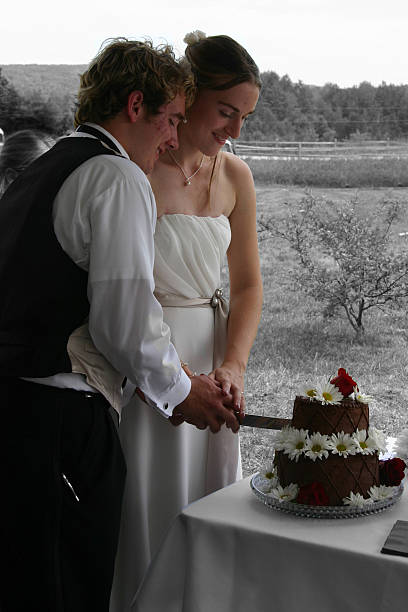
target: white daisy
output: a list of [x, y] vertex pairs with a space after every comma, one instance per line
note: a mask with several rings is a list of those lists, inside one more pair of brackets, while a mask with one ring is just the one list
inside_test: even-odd
[[373, 503], [373, 499], [369, 498], [365, 499], [360, 493], [356, 493], [350, 492], [349, 496], [345, 498], [343, 498], [343, 501], [344, 505], [348, 505], [352, 507], [362, 508], [367, 505], [369, 505]]
[[300, 396], [310, 400], [314, 399], [316, 397], [317, 391], [316, 386], [310, 385], [306, 385], [302, 386], [298, 394]]
[[376, 453], [377, 447], [373, 438], [367, 437], [367, 433], [366, 430], [358, 430], [352, 435], [352, 439], [356, 446], [356, 452], [366, 455]]
[[283, 451], [288, 441], [293, 435], [295, 431], [294, 428], [288, 426], [283, 428], [274, 435], [273, 443], [275, 450], [279, 451]]
[[393, 495], [397, 488], [398, 487], [381, 485], [379, 486], [372, 486], [369, 491], [370, 498], [374, 501], [381, 501], [390, 497]]
[[330, 448], [329, 444], [329, 438], [327, 435], [323, 435], [319, 433], [314, 433], [308, 438], [305, 449], [306, 450], [305, 455], [314, 461], [318, 458], [318, 459], [327, 458], [329, 453]]
[[356, 401], [362, 403], [368, 403], [373, 399], [371, 395], [365, 394], [360, 391], [359, 391], [357, 387], [354, 387], [354, 390], [350, 397]]
[[291, 434], [287, 440], [284, 446], [284, 453], [289, 455], [289, 458], [297, 462], [301, 454], [304, 453], [308, 440], [308, 431], [303, 429], [297, 430], [298, 429], [293, 429]]
[[338, 454], [339, 456], [346, 457], [349, 455], [356, 455], [356, 447], [355, 443], [350, 434], [343, 433], [343, 431], [337, 434], [332, 434], [328, 442], [328, 445], [333, 454]]
[[270, 495], [275, 499], [279, 500], [280, 502], [287, 501], [293, 501], [297, 497], [299, 489], [298, 485], [292, 483], [287, 486], [283, 488], [280, 484], [276, 488], [272, 489]]
[[276, 473], [276, 469], [274, 465], [270, 464], [260, 471], [260, 475], [262, 479], [259, 482], [258, 487], [261, 491], [265, 493], [269, 493], [271, 489], [276, 487], [279, 483], [279, 481]]
[[387, 448], [386, 436], [382, 431], [370, 425], [368, 432], [368, 436], [372, 439], [372, 443], [376, 445], [376, 449], [382, 452], [386, 452]]
[[276, 477], [276, 468], [273, 463], [271, 463], [267, 465], [261, 470], [260, 469], [260, 474], [263, 478], [271, 480], [275, 475]]
[[343, 399], [343, 395], [336, 386], [329, 382], [326, 383], [321, 386], [320, 384], [317, 390], [315, 399], [325, 405], [328, 404], [334, 405], [335, 404], [339, 404]]

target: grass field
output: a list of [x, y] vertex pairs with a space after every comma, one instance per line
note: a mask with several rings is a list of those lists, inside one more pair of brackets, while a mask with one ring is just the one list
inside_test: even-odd
[[[264, 283], [264, 305], [260, 327], [249, 361], [246, 379], [247, 412], [290, 418], [296, 390], [303, 384], [335, 373], [339, 367], [345, 367], [353, 376], [362, 391], [373, 396], [370, 406], [371, 423], [390, 435], [397, 435], [400, 429], [408, 426], [408, 316], [406, 310], [392, 311], [369, 310], [366, 321], [366, 334], [360, 343], [356, 342], [353, 330], [345, 319], [323, 320], [314, 302], [305, 299], [303, 295], [285, 288], [283, 281], [287, 273], [294, 265], [294, 256], [285, 242], [260, 235], [261, 264]], [[241, 445], [244, 475], [253, 474], [268, 458], [271, 447], [271, 431], [241, 428]], [[382, 189], [347, 189], [315, 188], [312, 192], [333, 201], [345, 201], [357, 194], [362, 208], [367, 213], [372, 205], [387, 196], [408, 202], [408, 188]], [[279, 217], [284, 214], [285, 202], [294, 202], [306, 193], [301, 187], [261, 186], [257, 188], [258, 215]], [[397, 244], [408, 237], [398, 235], [408, 231], [408, 208], [394, 237]]]
[[257, 185], [269, 185], [273, 183], [284, 185], [319, 186], [329, 186], [334, 188], [379, 187], [408, 187], [407, 158], [401, 157], [379, 159], [350, 157], [350, 158], [309, 159], [273, 160], [247, 160], [252, 171]]

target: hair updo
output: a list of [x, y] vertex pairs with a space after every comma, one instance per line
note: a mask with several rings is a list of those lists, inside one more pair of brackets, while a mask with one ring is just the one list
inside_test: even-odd
[[261, 89], [261, 81], [259, 69], [250, 55], [242, 46], [229, 36], [221, 35], [206, 37], [205, 33], [197, 30], [186, 35], [184, 41], [187, 45], [182, 62], [188, 64], [194, 78], [197, 89], [225, 90], [245, 82], [250, 82]]

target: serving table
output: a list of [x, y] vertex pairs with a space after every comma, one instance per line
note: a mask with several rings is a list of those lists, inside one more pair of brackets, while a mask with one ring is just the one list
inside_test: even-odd
[[254, 495], [250, 487], [251, 479], [247, 478], [189, 505], [174, 521], [133, 602], [132, 612], [311, 612], [400, 612], [408, 608], [408, 558], [379, 553], [386, 538], [396, 520], [408, 520], [408, 499], [406, 489], [396, 504], [382, 513], [350, 519], [323, 519], [301, 518], [266, 507]]

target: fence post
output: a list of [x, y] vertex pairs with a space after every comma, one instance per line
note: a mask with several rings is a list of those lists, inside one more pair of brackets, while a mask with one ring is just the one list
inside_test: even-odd
[[302, 158], [301, 157], [302, 147], [302, 143], [300, 142], [298, 142], [298, 159]]

